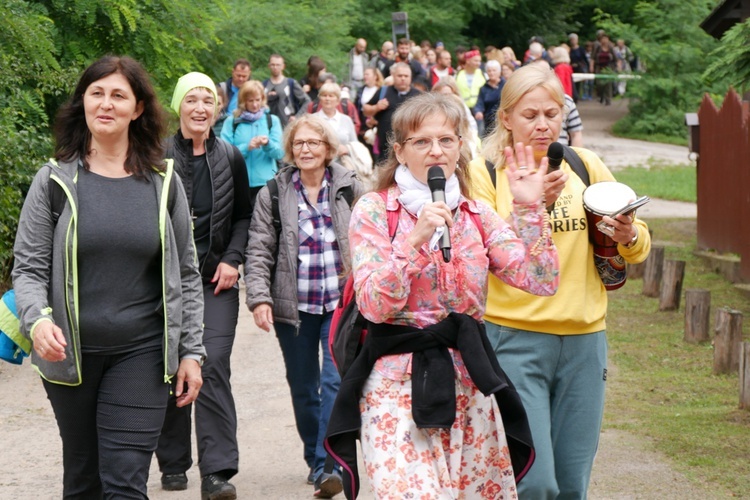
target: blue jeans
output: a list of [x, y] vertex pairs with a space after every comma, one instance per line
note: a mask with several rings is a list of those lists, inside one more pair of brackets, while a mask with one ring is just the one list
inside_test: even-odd
[[527, 413], [536, 452], [536, 460], [527, 474], [518, 485], [518, 495], [520, 500], [585, 500], [594, 458], [597, 448], [603, 413], [606, 373], [607, 344], [605, 331], [576, 335], [555, 335], [515, 329], [486, 322], [487, 336], [495, 351], [500, 365], [513, 383], [521, 398]]
[[[314, 470], [316, 479], [323, 471], [327, 454], [323, 446], [323, 442], [332, 409], [340, 384], [340, 377], [331, 357], [328, 347], [329, 329], [333, 313], [319, 315], [300, 312], [300, 332], [295, 336], [295, 326], [276, 322], [275, 328], [285, 363], [287, 381], [290, 388], [297, 430], [304, 444], [304, 457], [308, 466]], [[323, 354], [322, 370], [320, 360], [321, 346]]]

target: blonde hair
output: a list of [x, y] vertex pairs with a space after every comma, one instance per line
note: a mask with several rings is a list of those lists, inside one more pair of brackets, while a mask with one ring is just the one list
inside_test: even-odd
[[[388, 141], [390, 147], [388, 157], [381, 166], [381, 173], [374, 189], [376, 191], [385, 190], [395, 184], [395, 173], [400, 163], [396, 156], [394, 145], [398, 144], [403, 145], [409, 134], [415, 131], [428, 121], [433, 121], [436, 116], [442, 115], [454, 130], [457, 135], [462, 135], [462, 121], [466, 119], [464, 108], [456, 97], [433, 92], [418, 94], [404, 102], [394, 113], [392, 119], [392, 131]], [[455, 173], [459, 181], [461, 192], [468, 199], [470, 190], [470, 179], [467, 166], [470, 160], [469, 148], [461, 146], [458, 163]]]
[[436, 92], [439, 93], [442, 89], [446, 88], [450, 88], [454, 95], [459, 96], [460, 95], [455, 78], [449, 75], [441, 78], [432, 88], [432, 92]]
[[335, 132], [329, 124], [317, 114], [305, 114], [289, 123], [287, 127], [284, 131], [283, 143], [284, 147], [284, 162], [294, 165], [293, 144], [296, 134], [300, 128], [306, 126], [321, 136], [322, 140], [327, 143], [327, 152], [325, 165], [328, 166], [337, 154], [339, 145], [339, 141]]
[[505, 61], [505, 54], [501, 50], [496, 48], [493, 48], [486, 52], [485, 53], [485, 57], [486, 55], [487, 62], [492, 61], [497, 61], [501, 66]]
[[552, 53], [552, 60], [554, 64], [566, 63], [570, 63], [570, 58], [568, 50], [565, 47], [559, 46], [554, 49]]
[[341, 97], [341, 87], [337, 83], [331, 82], [327, 82], [322, 85], [318, 91], [319, 96], [326, 94], [327, 95], [335, 95], [340, 101]]
[[259, 96], [261, 99], [261, 107], [265, 107], [267, 102], [267, 101], [263, 86], [261, 82], [256, 80], [247, 80], [241, 87], [239, 91], [237, 108], [234, 112], [234, 117], [239, 117], [244, 110], [245, 112], [245, 101], [250, 97], [254, 97]]
[[513, 50], [510, 46], [506, 46], [501, 49], [505, 57], [507, 62], [514, 63], [517, 61], [516, 55], [515, 54]]
[[367, 67], [363, 72], [372, 71], [375, 76], [376, 84], [379, 88], [383, 85], [383, 81], [384, 79], [382, 73], [378, 68], [374, 67]]
[[505, 127], [503, 121], [513, 110], [516, 104], [528, 93], [538, 88], [545, 89], [562, 110], [564, 105], [564, 94], [562, 86], [555, 73], [543, 66], [536, 64], [531, 64], [515, 70], [505, 83], [501, 95], [500, 105], [497, 112], [496, 121], [497, 125], [492, 133], [483, 140], [483, 157], [493, 163], [498, 167], [505, 165], [505, 158], [503, 152], [505, 147], [512, 146], [515, 142], [511, 131]]

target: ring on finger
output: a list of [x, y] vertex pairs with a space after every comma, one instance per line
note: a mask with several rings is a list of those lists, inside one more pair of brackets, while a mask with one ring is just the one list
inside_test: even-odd
[[524, 170], [528, 169], [528, 166], [526, 165], [522, 165], [518, 167], [518, 170]]

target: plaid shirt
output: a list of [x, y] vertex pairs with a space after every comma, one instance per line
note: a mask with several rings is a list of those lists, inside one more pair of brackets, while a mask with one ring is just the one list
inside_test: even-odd
[[306, 313], [317, 314], [333, 311], [339, 300], [339, 277], [342, 272], [341, 258], [335, 232], [332, 222], [329, 198], [331, 175], [329, 169], [326, 168], [318, 198], [316, 207], [309, 203], [306, 190], [301, 182], [299, 171], [293, 172], [292, 179], [297, 194], [299, 219], [298, 237], [299, 243], [297, 278], [298, 309]]

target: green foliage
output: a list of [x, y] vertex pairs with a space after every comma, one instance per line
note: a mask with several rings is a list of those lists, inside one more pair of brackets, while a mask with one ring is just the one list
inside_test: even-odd
[[643, 78], [628, 83], [628, 95], [630, 99], [630, 112], [620, 125], [624, 130], [638, 134], [649, 135], [659, 133], [683, 138], [687, 133], [684, 123], [684, 114], [698, 109], [703, 93], [714, 89], [705, 87], [701, 76], [706, 66], [709, 53], [717, 46], [717, 42], [700, 28], [699, 24], [706, 16], [715, 2], [707, 0], [650, 0], [637, 2], [631, 23], [625, 23], [616, 17], [600, 12], [598, 16], [598, 23], [614, 38], [624, 38], [631, 41], [631, 47], [646, 69]]
[[[207, 48], [214, 38], [216, 20], [222, 12], [223, 0], [150, 0], [146, 1], [126, 0], [112, 0], [105, 2], [94, 0], [46, 0], [38, 3], [46, 5], [51, 20], [57, 28], [56, 38], [61, 66], [75, 68], [80, 72], [93, 61], [106, 54], [127, 55], [139, 60], [153, 77], [156, 88], [163, 101], [167, 102], [177, 78], [187, 72], [196, 70], [194, 53]], [[52, 114], [67, 96], [48, 102]]]
[[310, 0], [265, 0], [250, 2], [243, 0], [228, 0], [226, 12], [217, 25], [217, 37], [205, 50], [194, 53], [207, 73], [216, 80], [224, 80], [230, 76], [233, 63], [237, 58], [246, 58], [252, 62], [254, 79], [262, 79], [268, 76], [267, 65], [269, 56], [273, 53], [279, 53], [285, 58], [287, 75], [300, 78], [305, 74], [307, 58], [314, 54], [320, 56], [327, 64], [327, 69], [340, 77], [343, 73], [347, 51], [353, 46], [355, 38], [349, 35], [352, 19], [351, 13], [358, 7], [353, 0], [322, 0], [314, 2]]
[[726, 81], [743, 93], [750, 88], [750, 18], [742, 23], [738, 23], [726, 32], [723, 36], [719, 46], [709, 56], [711, 63], [703, 74], [704, 79], [709, 83], [720, 81]]
[[12, 262], [12, 248], [20, 209], [33, 174], [52, 152], [50, 124], [60, 104], [67, 99], [81, 70], [94, 60], [106, 54], [129, 55], [141, 61], [153, 77], [163, 101], [167, 102], [175, 81], [183, 73], [196, 69], [194, 53], [207, 48], [214, 39], [215, 24], [223, 5], [222, 0], [149, 0], [145, 1], [127, 0], [51, 0], [32, 2], [21, 0], [5, 0], [0, 13], [0, 135], [4, 138], [0, 143], [0, 284], [7, 282]]
[[3, 139], [0, 143], [0, 288], [8, 281], [12, 264], [12, 250], [20, 208], [34, 172], [50, 153], [51, 147], [48, 131], [48, 115], [45, 110], [45, 97], [49, 95], [61, 95], [67, 92], [72, 76], [70, 71], [62, 70], [56, 59], [56, 47], [54, 39], [54, 26], [43, 7], [20, 0], [6, 0], [4, 8], [0, 10], [0, 135]]

